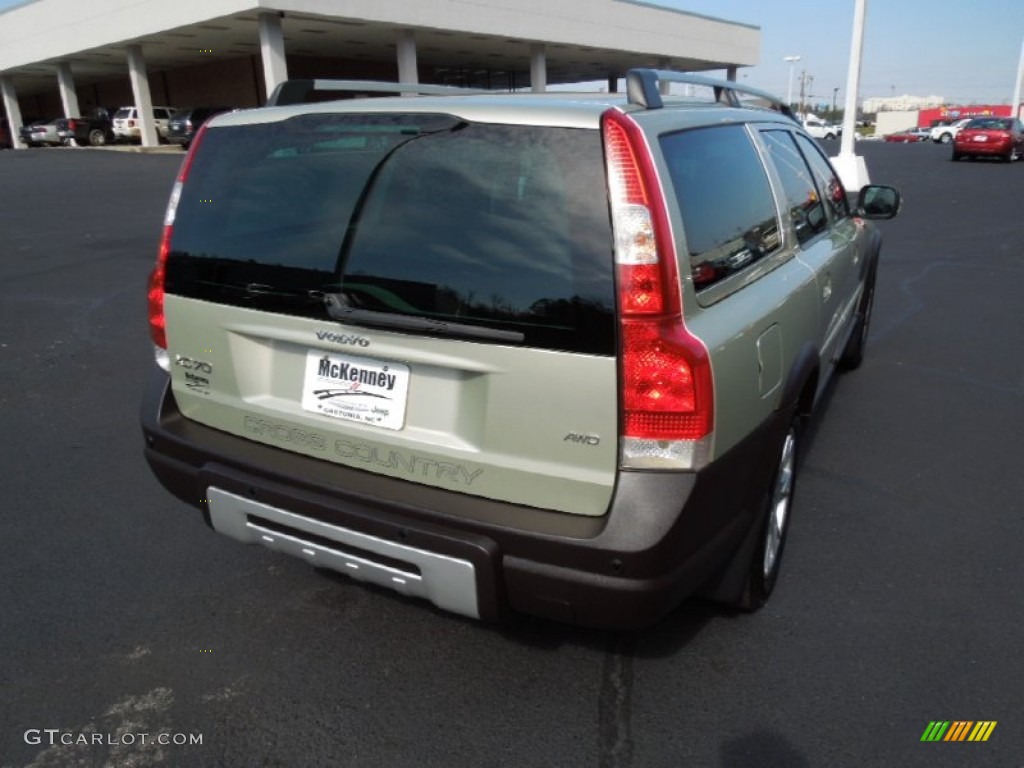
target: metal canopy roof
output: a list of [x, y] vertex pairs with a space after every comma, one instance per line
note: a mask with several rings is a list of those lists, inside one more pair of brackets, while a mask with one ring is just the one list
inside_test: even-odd
[[[740, 31], [741, 43], [718, 46], [734, 60], [710, 60], [705, 57], [654, 53], [640, 45], [620, 49], [557, 41], [557, 32], [545, 27], [543, 18], [537, 18], [536, 31], [550, 39], [534, 39], [357, 18], [348, 18], [290, 10], [280, 12], [287, 55], [344, 59], [391, 65], [396, 62], [396, 39], [399, 29], [414, 29], [421, 81], [461, 82], [467, 74], [498, 76], [519, 72], [521, 86], [528, 83], [531, 43], [544, 43], [548, 84], [606, 79], [610, 75], [623, 75], [630, 67], [645, 66], [697, 71], [754, 64], [759, 33], [755, 28], [674, 12], [681, 19]], [[69, 61], [77, 87], [127, 77], [126, 51], [130, 45], [141, 45], [149, 74], [220, 60], [260, 55], [259, 14], [271, 9], [250, 6], [244, 11], [79, 50], [11, 67], [0, 73], [12, 81], [19, 96], [55, 90], [57, 63]], [[635, 5], [635, 14], [651, 13], [650, 6]], [[622, 36], [624, 43], [640, 39], [628, 30]], [[18, 14], [20, 7], [0, 15], [0, 28], [8, 14]], [[683, 39], [677, 49], [690, 48]], [[614, 5], [623, 0], [604, 0]], [[206, 8], [216, 8], [213, 1]]]

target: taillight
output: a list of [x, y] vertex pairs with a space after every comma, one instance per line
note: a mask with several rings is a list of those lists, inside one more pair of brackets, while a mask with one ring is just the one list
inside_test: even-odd
[[127, 123], [127, 127], [131, 128], [135, 127], [135, 120], [133, 119], [128, 119]]
[[164, 305], [166, 263], [170, 252], [177, 207], [195, 155], [205, 133], [204, 125], [195, 137], [181, 165], [166, 208], [162, 234], [156, 263], [151, 273], [148, 286], [148, 315], [151, 338], [156, 348], [157, 362], [166, 370], [169, 366], [166, 353], [167, 345]]
[[649, 147], [641, 130], [627, 114], [611, 109], [603, 115], [602, 127], [606, 157], [617, 270], [620, 337], [623, 466], [638, 468], [698, 468], [707, 460], [713, 423], [713, 385], [708, 352], [701, 341], [688, 332], [683, 319], [680, 284], [674, 242], [666, 206]]

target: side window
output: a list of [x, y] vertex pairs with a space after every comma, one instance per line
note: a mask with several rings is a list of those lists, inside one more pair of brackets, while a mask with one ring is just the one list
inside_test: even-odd
[[770, 157], [780, 176], [785, 197], [785, 209], [792, 223], [798, 242], [804, 244], [828, 228], [829, 222], [827, 210], [815, 185], [812, 173], [796, 144], [792, 132], [781, 130], [773, 130], [762, 133]]
[[834, 219], [839, 220], [851, 215], [845, 190], [835, 171], [825, 157], [816, 143], [801, 135], [796, 135], [796, 140], [809, 164], [815, 177], [819, 191], [832, 211]]
[[744, 127], [739, 124], [689, 130], [660, 137], [660, 144], [668, 167], [684, 226], [689, 258], [695, 287], [699, 290], [709, 287], [757, 262], [778, 249], [780, 245], [778, 220], [769, 182], [758, 153]]

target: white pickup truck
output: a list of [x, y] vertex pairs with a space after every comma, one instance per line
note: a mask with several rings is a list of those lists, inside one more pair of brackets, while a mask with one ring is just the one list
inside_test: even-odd
[[841, 133], [841, 127], [827, 122], [813, 114], [804, 114], [802, 122], [803, 126], [807, 133], [813, 137], [819, 139], [835, 139], [839, 137]]

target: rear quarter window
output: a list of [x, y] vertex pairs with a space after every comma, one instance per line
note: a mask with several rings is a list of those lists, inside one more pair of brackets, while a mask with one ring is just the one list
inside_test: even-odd
[[662, 136], [660, 142], [682, 218], [689, 262], [695, 289], [701, 291], [751, 267], [779, 249], [781, 245], [776, 210], [768, 178], [756, 148], [743, 125], [728, 125], [689, 130]]

